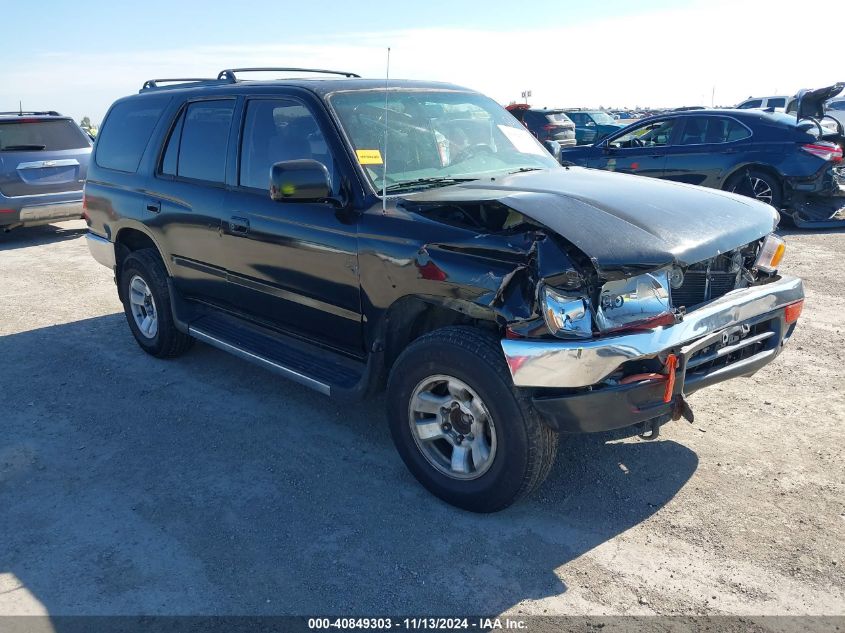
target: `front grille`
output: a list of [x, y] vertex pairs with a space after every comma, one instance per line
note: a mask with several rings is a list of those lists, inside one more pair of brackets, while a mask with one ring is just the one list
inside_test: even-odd
[[683, 283], [680, 288], [671, 290], [672, 303], [676, 308], [684, 307], [689, 310], [702, 303], [722, 296], [736, 287], [737, 279], [737, 273], [731, 272], [688, 270], [685, 275]]

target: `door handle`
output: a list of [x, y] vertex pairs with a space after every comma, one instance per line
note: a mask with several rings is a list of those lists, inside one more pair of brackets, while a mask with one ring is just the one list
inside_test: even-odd
[[232, 217], [229, 222], [230, 233], [236, 234], [243, 235], [248, 233], [250, 225], [248, 218], [238, 217]]
[[147, 211], [154, 213], [159, 213], [161, 210], [161, 201], [148, 202], [146, 206]]

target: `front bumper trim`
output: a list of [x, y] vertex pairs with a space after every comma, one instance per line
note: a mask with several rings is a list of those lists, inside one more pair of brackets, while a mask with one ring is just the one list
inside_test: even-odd
[[802, 281], [798, 278], [783, 276], [768, 284], [735, 290], [685, 315], [683, 322], [649, 331], [584, 340], [546, 340], [502, 339], [501, 344], [515, 387], [577, 388], [596, 385], [612, 374], [623, 364], [630, 361], [652, 358], [666, 350], [677, 348], [724, 329], [784, 308], [804, 298]]

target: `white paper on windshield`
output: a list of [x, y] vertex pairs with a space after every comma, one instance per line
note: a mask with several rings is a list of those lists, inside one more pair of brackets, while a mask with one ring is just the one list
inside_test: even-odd
[[520, 153], [534, 154], [542, 156], [546, 155], [546, 150], [539, 145], [527, 130], [503, 125], [497, 125], [500, 130]]

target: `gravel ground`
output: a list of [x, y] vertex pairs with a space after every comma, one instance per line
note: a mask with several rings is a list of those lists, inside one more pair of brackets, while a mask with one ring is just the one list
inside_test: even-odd
[[478, 516], [453, 509], [427, 494], [405, 470], [387, 435], [382, 400], [344, 406], [201, 344], [174, 362], [146, 357], [131, 337], [108, 272], [89, 257], [81, 221], [0, 235], [0, 429], [0, 614], [383, 614], [387, 613], [632, 614], [845, 614], [845, 407], [844, 396], [845, 232], [790, 233], [784, 269], [806, 279], [807, 304], [798, 330], [784, 354], [754, 377], [721, 384], [691, 396], [697, 422], [669, 424], [654, 443], [612, 435], [565, 438], [552, 476], [535, 496], [495, 516]]

